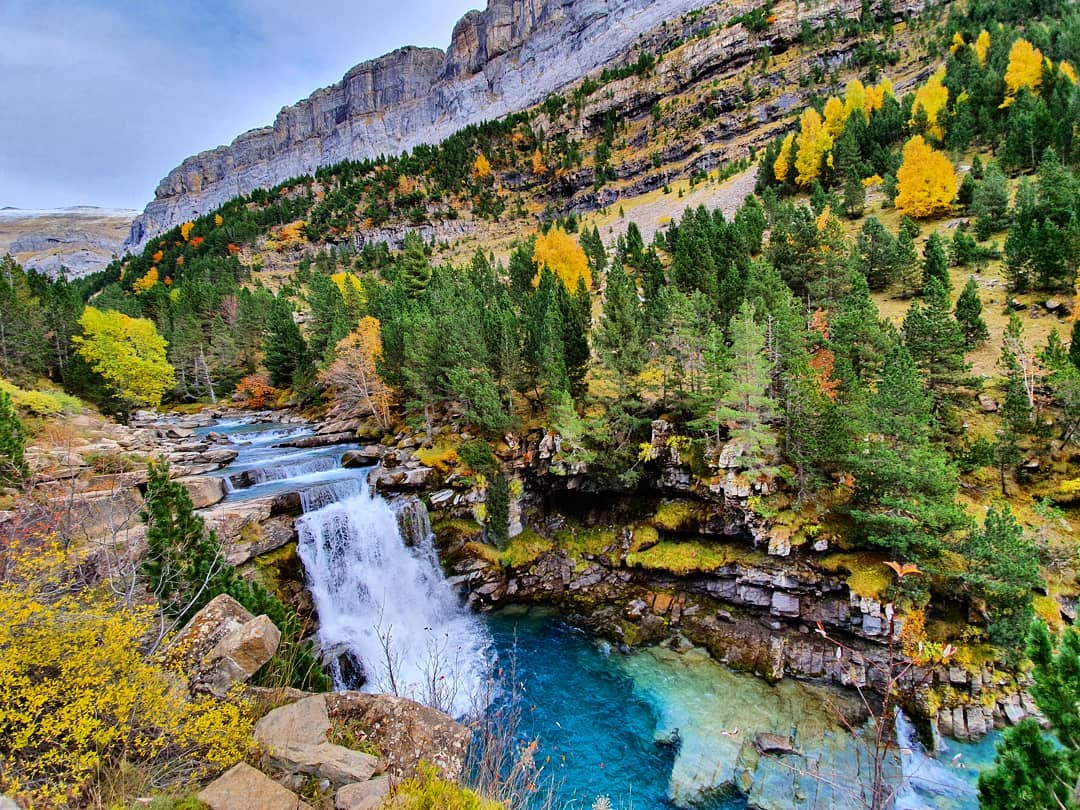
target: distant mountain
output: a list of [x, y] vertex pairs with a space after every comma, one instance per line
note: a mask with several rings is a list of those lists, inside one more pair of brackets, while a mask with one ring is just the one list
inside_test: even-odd
[[0, 255], [10, 253], [26, 268], [54, 276], [64, 269], [70, 277], [82, 276], [101, 269], [122, 252], [123, 243], [138, 212], [133, 210], [78, 206], [54, 209], [21, 209], [9, 206], [0, 209]]

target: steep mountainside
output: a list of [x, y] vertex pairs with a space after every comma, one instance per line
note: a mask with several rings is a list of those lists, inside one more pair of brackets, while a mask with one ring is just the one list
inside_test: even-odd
[[436, 143], [467, 125], [521, 110], [625, 54], [643, 34], [689, 11], [710, 5], [706, 0], [491, 0], [485, 12], [470, 12], [456, 25], [448, 52], [408, 47], [351, 69], [339, 84], [317, 91], [307, 99], [280, 112], [273, 126], [252, 130], [228, 145], [188, 158], [159, 184], [154, 199], [133, 225], [127, 246], [138, 250], [155, 234], [212, 210], [229, 199], [347, 159], [361, 159], [397, 153], [423, 143]]

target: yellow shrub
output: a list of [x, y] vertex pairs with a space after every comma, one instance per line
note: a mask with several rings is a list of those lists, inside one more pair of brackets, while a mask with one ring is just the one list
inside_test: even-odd
[[420, 766], [418, 775], [401, 783], [390, 797], [383, 802], [382, 807], [386, 810], [465, 810], [503, 810], [504, 805], [498, 802], [483, 798], [471, 790], [439, 777], [435, 768], [427, 764]]
[[6, 549], [0, 591], [0, 743], [0, 792], [17, 795], [33, 806], [77, 805], [102, 771], [117, 767], [123, 761], [145, 765], [163, 782], [204, 778], [234, 764], [251, 751], [252, 718], [245, 702], [223, 702], [207, 697], [191, 702], [159, 663], [147, 659], [140, 648], [154, 627], [149, 609], [127, 610], [108, 588], [88, 589], [79, 588], [64, 553], [57, 544], [33, 548], [26, 544]]

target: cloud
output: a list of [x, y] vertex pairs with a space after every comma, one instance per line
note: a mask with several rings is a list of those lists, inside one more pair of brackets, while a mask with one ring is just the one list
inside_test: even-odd
[[278, 110], [339, 79], [352, 65], [406, 44], [447, 46], [453, 24], [473, 3], [407, 1], [342, 3], [329, 0], [197, 0], [184, 4], [155, 0], [13, 0], [0, 21], [0, 105], [6, 122], [0, 129], [0, 206], [47, 207], [80, 204], [141, 208], [151, 197], [158, 180], [186, 156], [228, 142], [243, 131], [271, 123]]

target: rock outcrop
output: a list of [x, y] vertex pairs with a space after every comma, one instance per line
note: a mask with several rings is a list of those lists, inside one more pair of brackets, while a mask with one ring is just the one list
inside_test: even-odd
[[213, 810], [249, 810], [256, 807], [262, 810], [311, 810], [311, 806], [301, 800], [297, 795], [261, 772], [245, 763], [238, 763], [204, 789], [198, 795], [199, 800]]
[[399, 153], [422, 143], [436, 143], [467, 125], [496, 118], [526, 108], [630, 51], [640, 35], [686, 12], [712, 4], [709, 0], [491, 0], [485, 12], [469, 12], [455, 27], [448, 50], [408, 47], [352, 68], [338, 84], [317, 91], [306, 100], [281, 110], [272, 126], [251, 130], [229, 144], [187, 159], [160, 182], [153, 200], [134, 222], [125, 247], [138, 250], [155, 234], [209, 211], [232, 198], [347, 159], [360, 159]]

